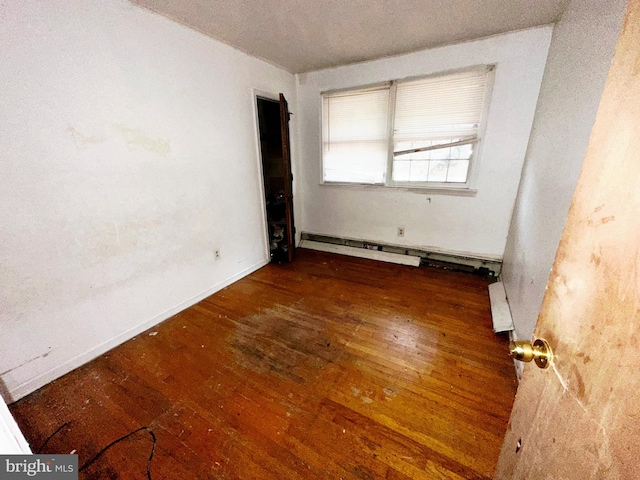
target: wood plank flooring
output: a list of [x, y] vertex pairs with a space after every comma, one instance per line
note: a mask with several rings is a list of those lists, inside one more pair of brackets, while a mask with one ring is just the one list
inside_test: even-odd
[[[516, 381], [505, 338], [492, 333], [487, 280], [477, 276], [428, 268], [414, 268], [300, 249], [293, 265], [269, 265], [10, 406], [31, 447], [37, 449], [58, 426], [71, 422], [47, 443], [45, 453], [68, 453], [76, 449], [81, 465], [110, 442], [142, 426], [150, 426], [158, 440], [151, 468], [152, 479], [490, 479], [496, 464], [516, 390]], [[140, 432], [112, 448], [79, 476], [83, 478], [144, 479], [152, 442], [147, 432]]]

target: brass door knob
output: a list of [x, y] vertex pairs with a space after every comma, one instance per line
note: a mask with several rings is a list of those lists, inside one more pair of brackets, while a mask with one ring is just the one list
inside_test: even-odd
[[511, 341], [509, 344], [509, 348], [511, 357], [517, 360], [525, 362], [535, 361], [536, 365], [540, 368], [544, 369], [548, 368], [552, 361], [553, 355], [551, 348], [546, 340], [540, 339], [536, 339], [532, 345], [529, 341]]

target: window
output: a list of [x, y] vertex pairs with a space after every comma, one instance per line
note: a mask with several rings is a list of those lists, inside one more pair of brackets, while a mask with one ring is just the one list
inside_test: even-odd
[[328, 96], [323, 99], [324, 180], [329, 182], [384, 183], [389, 150], [388, 146], [389, 98], [389, 88], [386, 86], [381, 88], [366, 89]]
[[483, 66], [466, 71], [406, 81], [395, 81], [379, 86], [322, 94], [323, 181], [327, 183], [348, 183], [396, 186], [465, 188], [469, 186], [469, 178], [478, 144], [481, 140], [481, 127], [485, 114], [492, 67]]

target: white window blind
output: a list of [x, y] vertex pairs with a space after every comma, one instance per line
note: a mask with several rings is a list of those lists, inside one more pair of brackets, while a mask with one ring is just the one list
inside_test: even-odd
[[[399, 82], [396, 87], [395, 114], [393, 137], [394, 144], [393, 177], [394, 182], [464, 183], [467, 181], [470, 162], [474, 145], [478, 140], [479, 129], [485, 102], [489, 69], [484, 67], [479, 69], [407, 82]], [[435, 148], [409, 153], [402, 152], [452, 143], [457, 145], [441, 148]]]
[[[421, 186], [467, 187], [474, 153], [480, 138], [481, 128], [492, 67], [480, 66], [468, 70], [415, 80], [391, 82], [382, 86], [322, 94], [323, 119], [322, 128], [323, 150], [323, 182]], [[387, 172], [391, 172], [391, 178], [387, 178]]]
[[389, 150], [389, 87], [383, 87], [346, 92], [323, 97], [323, 174], [325, 182], [345, 182], [379, 184], [385, 183]]

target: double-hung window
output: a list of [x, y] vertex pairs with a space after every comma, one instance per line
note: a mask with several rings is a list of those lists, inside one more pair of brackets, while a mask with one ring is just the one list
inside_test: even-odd
[[322, 99], [323, 182], [415, 187], [454, 188], [468, 188], [473, 165], [476, 159], [487, 109], [493, 67], [483, 66], [463, 71], [418, 79], [394, 81], [371, 87], [324, 93]]

